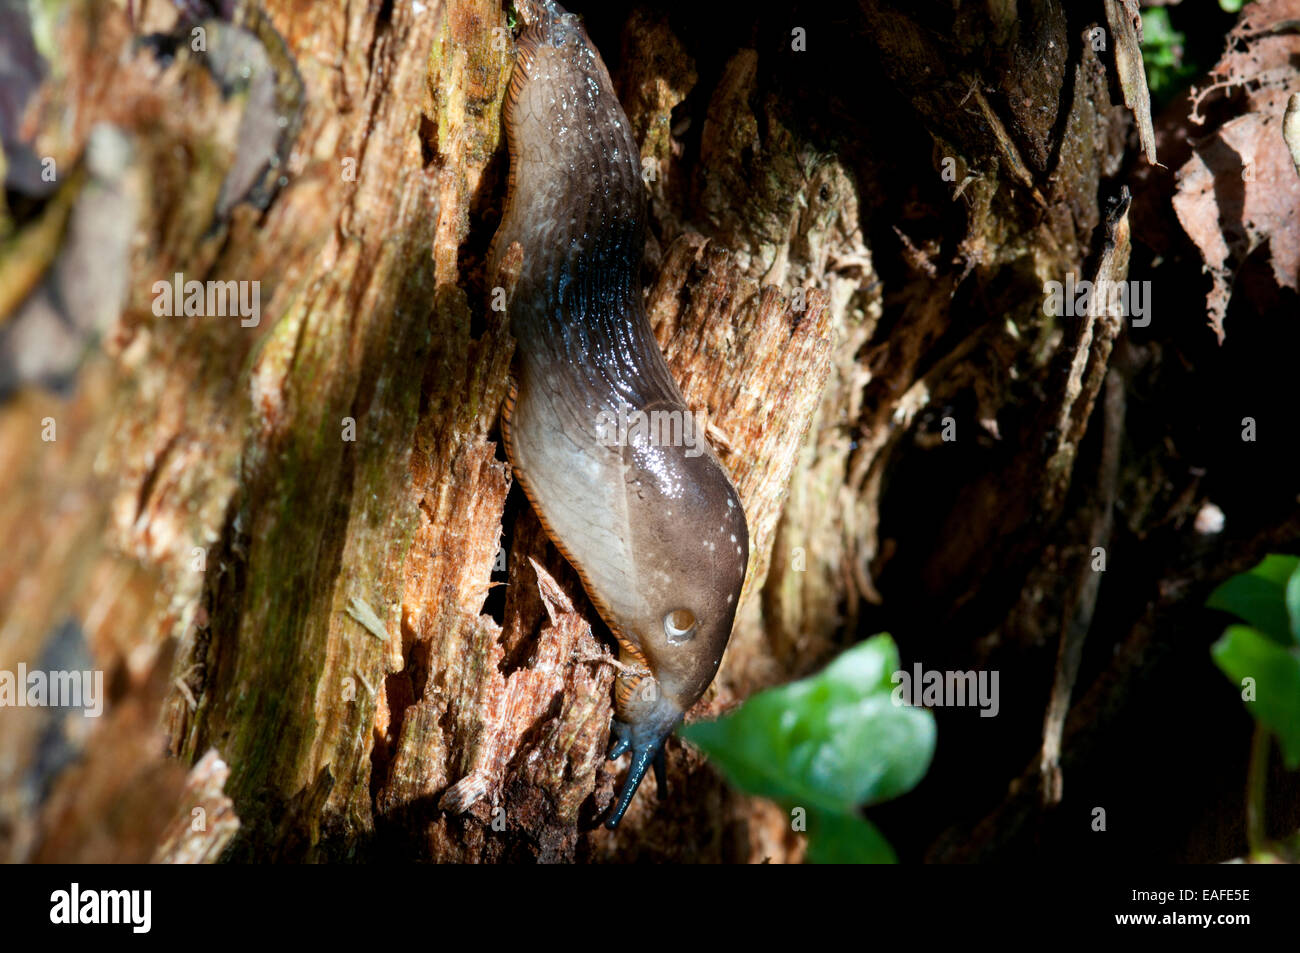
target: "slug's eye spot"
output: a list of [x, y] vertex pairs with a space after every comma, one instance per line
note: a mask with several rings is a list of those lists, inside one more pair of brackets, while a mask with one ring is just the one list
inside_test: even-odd
[[664, 627], [665, 633], [670, 643], [679, 643], [687, 641], [695, 636], [697, 629], [697, 620], [693, 612], [687, 609], [679, 609], [669, 612], [664, 618]]

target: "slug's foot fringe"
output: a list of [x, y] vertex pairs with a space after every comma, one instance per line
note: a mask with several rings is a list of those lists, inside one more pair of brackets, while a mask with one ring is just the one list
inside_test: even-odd
[[[632, 710], [639, 693], [644, 696], [658, 690], [657, 686], [644, 663], [638, 658], [634, 658], [633, 663], [636, 667], [629, 666], [627, 670], [620, 672], [614, 683], [614, 692], [615, 712], [625, 715]], [[625, 657], [631, 654], [623, 645]]]

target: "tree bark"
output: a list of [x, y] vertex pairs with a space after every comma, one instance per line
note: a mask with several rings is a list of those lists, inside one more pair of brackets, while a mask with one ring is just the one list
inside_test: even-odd
[[[230, 10], [72, 0], [28, 25], [49, 65], [22, 110], [24, 141], [61, 171], [49, 196], [4, 213], [5, 334], [49, 340], [62, 309], [80, 313], [87, 356], [16, 369], [0, 425], [0, 669], [69, 655], [108, 673], [109, 711], [98, 724], [32, 710], [4, 713], [7, 758], [0, 769], [0, 850], [10, 859], [573, 861], [802, 859], [803, 842], [774, 805], [733, 791], [696, 751], [670, 743], [668, 801], [642, 791], [616, 833], [596, 826], [622, 771], [604, 761], [615, 667], [612, 640], [510, 476], [498, 428], [515, 345], [488, 292], [507, 277], [483, 274], [508, 170], [499, 115], [514, 56], [506, 9], [491, 0], [430, 0], [415, 4], [251, 2]], [[1101, 496], [1080, 490], [1099, 468], [1088, 442], [1109, 370], [1121, 395], [1141, 366], [1113, 313], [1067, 323], [1042, 313], [1044, 283], [1071, 273], [1124, 280], [1132, 244], [1121, 173], [1139, 152], [1135, 121], [1112, 91], [1117, 67], [1088, 41], [1107, 14], [1068, 12], [1060, 1], [950, 6], [866, 0], [704, 21], [693, 39], [680, 10], [616, 3], [585, 11], [640, 142], [651, 198], [646, 305], [669, 364], [741, 492], [752, 534], [748, 584], [721, 673], [689, 719], [715, 717], [760, 689], [811, 673], [859, 637], [912, 615], [948, 659], [979, 657], [988, 632], [1034, 629], [1047, 646], [1099, 598], [1079, 580], [1079, 539], [1109, 538], [1113, 498], [1163, 475], [1159, 459], [1108, 471]], [[257, 282], [260, 317], [157, 314], [157, 286], [183, 280]], [[945, 471], [943, 429], [951, 418], [969, 454], [939, 495], [900, 487], [898, 474]], [[1040, 802], [988, 793], [1031, 759], [1023, 744], [971, 810], [1032, 817]], [[1056, 677], [1055, 730], [1070, 752], [1076, 662]], [[1035, 650], [1027, 719], [1040, 721], [1054, 673]], [[977, 819], [945, 815], [930, 855], [947, 859]], [[1262, 519], [1234, 542], [1243, 559], [1267, 546]], [[1106, 672], [1084, 676], [1087, 712], [1097, 712]], [[1161, 623], [1138, 606], [1129, 618], [1149, 633]], [[1221, 570], [1197, 569], [1202, 589]]]

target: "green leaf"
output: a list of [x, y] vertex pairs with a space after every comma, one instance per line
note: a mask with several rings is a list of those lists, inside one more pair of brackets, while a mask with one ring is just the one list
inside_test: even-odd
[[1178, 89], [1186, 85], [1198, 71], [1192, 64], [1184, 61], [1184, 53], [1186, 46], [1184, 33], [1174, 30], [1166, 10], [1157, 8], [1144, 11], [1142, 15], [1142, 28], [1143, 36], [1141, 48], [1149, 89], [1153, 98], [1159, 101], [1167, 100]]
[[851, 814], [860, 806], [893, 798], [912, 788], [923, 777], [934, 751], [935, 729], [932, 715], [926, 710], [893, 705], [891, 674], [898, 668], [898, 651], [889, 635], [879, 635], [843, 653], [819, 675], [760, 693], [723, 719], [684, 726], [681, 735], [705, 751], [738, 788], [776, 800], [832, 813]]
[[1232, 613], [1262, 632], [1278, 644], [1285, 646], [1300, 644], [1300, 628], [1295, 625], [1300, 615], [1300, 588], [1297, 589], [1292, 617], [1288, 619], [1288, 604], [1292, 601], [1288, 582], [1300, 568], [1300, 558], [1291, 556], [1269, 555], [1258, 565], [1247, 572], [1231, 577], [1214, 590], [1207, 601], [1207, 606]]
[[807, 862], [823, 864], [897, 864], [897, 857], [888, 842], [870, 822], [856, 815], [813, 810], [809, 812], [808, 848]]
[[1294, 569], [1287, 582], [1285, 595], [1290, 624], [1290, 629], [1293, 641], [1296, 645], [1300, 645], [1300, 564]]
[[1300, 556], [1296, 556], [1280, 554], [1269, 554], [1255, 567], [1247, 572], [1251, 574], [1258, 575], [1280, 586], [1285, 585], [1288, 580], [1300, 567]]
[[1281, 647], [1269, 635], [1247, 626], [1232, 625], [1211, 648], [1214, 661], [1236, 685], [1241, 686], [1245, 678], [1253, 679], [1254, 700], [1243, 699], [1254, 718], [1277, 735], [1286, 765], [1290, 771], [1300, 767], [1300, 649]]

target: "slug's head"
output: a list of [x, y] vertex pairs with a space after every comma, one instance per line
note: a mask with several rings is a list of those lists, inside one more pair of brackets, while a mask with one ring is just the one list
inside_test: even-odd
[[734, 486], [704, 440], [702, 420], [665, 402], [651, 405], [632, 419], [624, 448], [624, 494], [637, 593], [631, 610], [617, 621], [647, 663], [665, 701], [682, 714], [701, 697], [715, 675], [728, 641], [746, 573], [749, 542], [744, 510]]
[[614, 614], [619, 636], [630, 656], [643, 658], [650, 675], [621, 677], [616, 693], [613, 757], [631, 749], [634, 761], [610, 826], [617, 822], [647, 766], [662, 758], [662, 745], [686, 712], [702, 696], [716, 674], [729, 638], [745, 577], [749, 549], [747, 524], [740, 500], [725, 471], [699, 435], [696, 441], [690, 424], [685, 425], [685, 440], [655, 440], [671, 430], [676, 417], [655, 418], [659, 410], [649, 409], [643, 420], [649, 427], [650, 439], [631, 438], [624, 450], [627, 509], [635, 571], [636, 598], [626, 600]]

